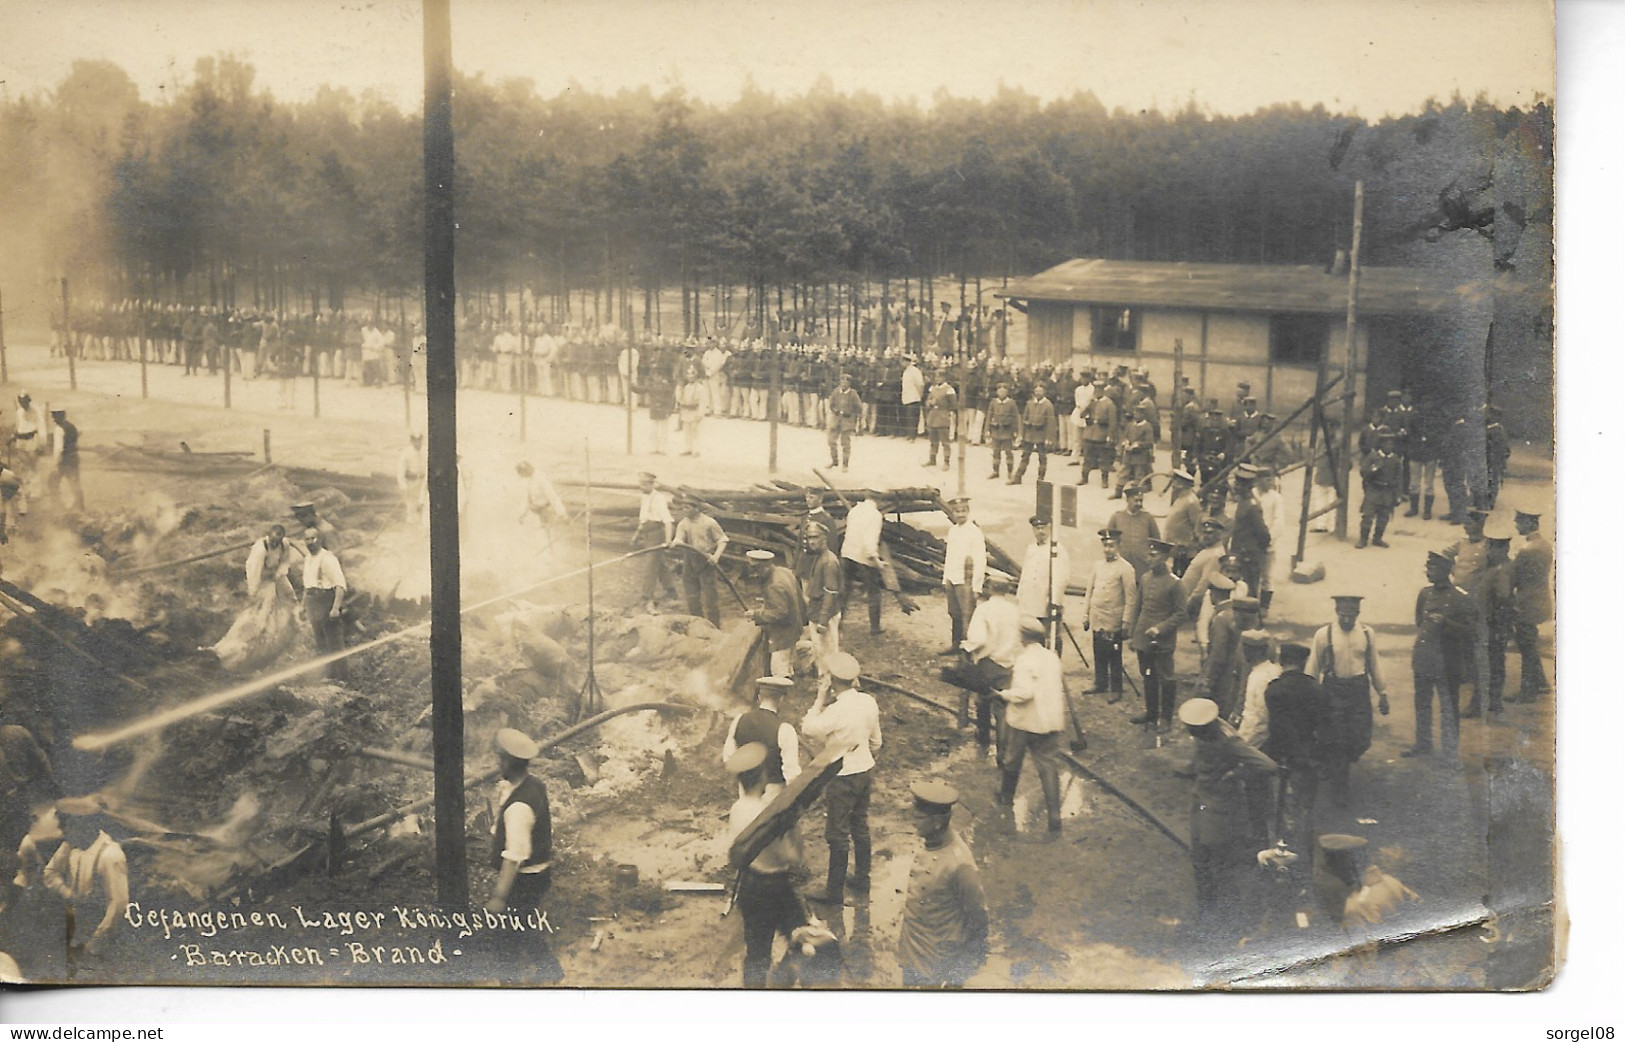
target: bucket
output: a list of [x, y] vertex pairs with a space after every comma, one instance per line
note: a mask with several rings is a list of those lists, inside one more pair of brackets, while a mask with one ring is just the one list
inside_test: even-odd
[[613, 871], [613, 881], [616, 886], [629, 888], [637, 885], [639, 878], [639, 870], [636, 864], [617, 864]]

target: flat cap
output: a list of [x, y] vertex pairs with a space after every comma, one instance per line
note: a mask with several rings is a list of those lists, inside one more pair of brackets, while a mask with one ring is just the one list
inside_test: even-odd
[[746, 552], [746, 557], [753, 561], [766, 562], [770, 562], [774, 560], [775, 556], [772, 551], [761, 549], [752, 549]]
[[1346, 594], [1342, 595], [1334, 595], [1332, 598], [1336, 604], [1340, 605], [1352, 603], [1357, 606], [1363, 601], [1363, 595], [1353, 595]]
[[949, 783], [938, 780], [919, 780], [911, 784], [910, 788], [916, 807], [922, 809], [947, 812], [958, 801], [959, 795], [956, 789]]
[[1108, 539], [1117, 540], [1121, 538], [1121, 531], [1111, 528], [1101, 528], [1097, 534], [1103, 541]]
[[1489, 511], [1478, 507], [1470, 507], [1464, 512], [1467, 516], [1481, 521], [1489, 518]]
[[1226, 520], [1220, 517], [1209, 516], [1201, 518], [1199, 522], [1199, 526], [1213, 528], [1223, 531], [1228, 528], [1228, 524]]
[[1219, 715], [1219, 707], [1213, 700], [1205, 698], [1194, 698], [1185, 702], [1179, 707], [1178, 716], [1180, 722], [1189, 726], [1204, 726], [1217, 720]]
[[1045, 623], [1036, 616], [1026, 615], [1021, 618], [1019, 625], [1022, 636], [1036, 636], [1041, 637], [1046, 635]]
[[1429, 550], [1427, 556], [1427, 564], [1433, 564], [1438, 563], [1453, 567], [1454, 563], [1453, 559], [1445, 553]]
[[731, 774], [740, 775], [760, 767], [766, 760], [769, 751], [764, 743], [752, 742], [739, 747], [725, 762], [724, 767]]
[[1322, 848], [1329, 852], [1343, 852], [1353, 850], [1367, 845], [1367, 840], [1362, 837], [1333, 833], [1320, 836], [1318, 841]]
[[494, 746], [500, 752], [515, 759], [526, 761], [534, 759], [541, 752], [536, 742], [519, 730], [512, 728], [502, 728], [495, 733]]
[[1258, 598], [1254, 596], [1248, 595], [1239, 597], [1232, 597], [1230, 602], [1235, 609], [1244, 611], [1251, 610], [1257, 611], [1260, 606], [1260, 602]]
[[1153, 550], [1168, 554], [1172, 553], [1174, 549], [1173, 544], [1163, 540], [1157, 539], [1148, 540], [1148, 547]]
[[844, 681], [851, 681], [856, 679], [860, 672], [860, 665], [857, 659], [849, 653], [840, 652], [828, 657], [825, 661], [825, 667], [828, 673], [836, 679]]
[[1271, 639], [1270, 634], [1264, 630], [1248, 630], [1241, 633], [1240, 638], [1243, 645], [1250, 647], [1268, 647]]
[[1146, 490], [1143, 484], [1136, 482], [1137, 483], [1124, 485], [1123, 491], [1124, 497], [1133, 496], [1137, 496], [1144, 497]]
[[57, 814], [67, 816], [88, 816], [102, 813], [105, 809], [105, 805], [101, 797], [93, 795], [74, 797], [65, 797], [56, 801], [54, 808]]
[[1280, 660], [1285, 665], [1301, 665], [1307, 662], [1311, 652], [1309, 646], [1299, 643], [1285, 643], [1280, 646], [1279, 651]]

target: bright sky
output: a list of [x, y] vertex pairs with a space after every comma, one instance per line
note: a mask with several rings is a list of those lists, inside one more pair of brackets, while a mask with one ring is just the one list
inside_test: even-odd
[[[763, 90], [799, 95], [826, 74], [837, 90], [928, 102], [940, 87], [959, 97], [989, 97], [1002, 82], [1048, 99], [1090, 89], [1110, 108], [1179, 107], [1189, 96], [1216, 113], [1235, 114], [1278, 102], [1318, 103], [1373, 118], [1416, 109], [1426, 97], [1486, 93], [1494, 102], [1523, 105], [1554, 92], [1555, 35], [1548, 0], [970, 0], [453, 0], [454, 59], [460, 70], [494, 78], [529, 77], [543, 95], [554, 95], [573, 81], [597, 90], [678, 83], [698, 98], [719, 103], [735, 100], [748, 73]], [[259, 82], [284, 99], [306, 99], [322, 83], [379, 93], [405, 108], [421, 107], [421, 16], [418, 2], [380, 0], [0, 0], [0, 79], [13, 94], [53, 88], [79, 58], [107, 58], [127, 69], [148, 99], [163, 97], [160, 85], [184, 81], [199, 56], [231, 50], [257, 67]]]

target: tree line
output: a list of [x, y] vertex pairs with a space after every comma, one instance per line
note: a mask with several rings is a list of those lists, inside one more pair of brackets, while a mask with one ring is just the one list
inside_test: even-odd
[[[459, 294], [510, 315], [524, 302], [542, 320], [592, 317], [647, 328], [658, 292], [681, 287], [685, 333], [715, 286], [745, 287], [752, 316], [857, 305], [877, 295], [926, 297], [941, 276], [997, 278], [1029, 274], [1070, 257], [1324, 265], [1349, 242], [1353, 182], [1366, 181], [1365, 261], [1427, 264], [1449, 249], [1467, 264], [1550, 274], [1552, 110], [1544, 101], [1523, 111], [1460, 98], [1426, 100], [1416, 113], [1377, 121], [1286, 103], [1239, 116], [1212, 115], [1193, 101], [1175, 111], [1108, 111], [1088, 92], [1045, 103], [1014, 87], [980, 101], [939, 94], [927, 105], [838, 92], [826, 81], [793, 98], [746, 87], [731, 105], [704, 104], [677, 88], [597, 93], [574, 87], [545, 98], [527, 81], [461, 76], [455, 85]], [[79, 293], [111, 301], [132, 297], [302, 312], [328, 307], [368, 308], [416, 298], [421, 283], [422, 199], [421, 116], [374, 97], [326, 87], [306, 102], [283, 102], [256, 85], [253, 66], [224, 54], [200, 59], [172, 98], [146, 102], [122, 68], [104, 61], [78, 61], [57, 90], [0, 100], [0, 217], [14, 234], [0, 277], [41, 284], [69, 274]]]

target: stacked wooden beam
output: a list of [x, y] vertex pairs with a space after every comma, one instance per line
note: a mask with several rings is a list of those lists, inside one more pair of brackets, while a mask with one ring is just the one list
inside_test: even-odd
[[[679, 486], [666, 488], [667, 492], [692, 494], [727, 533], [730, 541], [724, 556], [740, 563], [749, 549], [771, 549], [793, 564], [800, 557], [806, 512], [803, 486], [781, 480], [747, 489], [714, 489]], [[888, 490], [890, 506], [881, 537], [904, 589], [932, 590], [941, 584], [945, 549], [944, 540], [902, 519], [906, 516], [946, 511], [939, 490], [929, 487], [908, 487]], [[604, 503], [601, 496], [593, 501], [594, 538], [629, 548], [637, 526], [638, 504], [621, 497]], [[844, 521], [849, 506], [865, 495], [863, 489], [837, 489], [825, 497], [825, 508], [838, 521]], [[1020, 567], [997, 547], [989, 546], [989, 563], [994, 572], [1015, 577]], [[567, 497], [575, 499], [572, 513], [584, 502], [584, 485], [576, 482], [559, 482]], [[594, 483], [595, 491], [636, 492], [636, 486]]]

